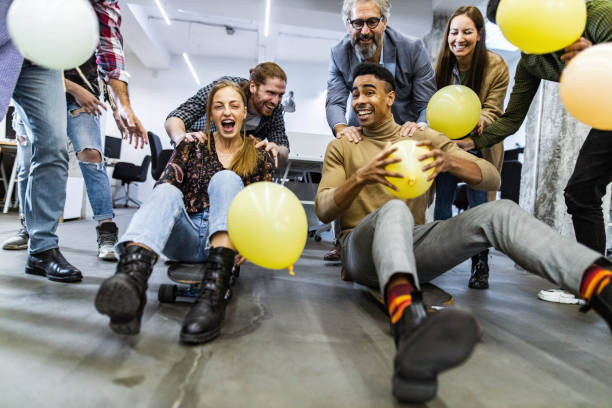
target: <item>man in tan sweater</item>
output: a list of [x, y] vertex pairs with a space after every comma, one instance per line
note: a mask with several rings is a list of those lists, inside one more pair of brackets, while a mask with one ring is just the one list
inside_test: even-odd
[[[357, 66], [353, 74], [353, 107], [363, 132], [363, 140], [356, 144], [345, 138], [333, 140], [328, 146], [324, 161], [323, 174], [315, 202], [317, 216], [326, 224], [339, 217], [341, 226], [340, 240], [344, 267], [355, 282], [375, 288], [379, 288], [388, 308], [397, 349], [394, 365], [393, 394], [402, 402], [424, 402], [433, 398], [437, 391], [437, 373], [466, 361], [480, 335], [477, 323], [470, 313], [450, 308], [427, 317], [419, 289], [419, 282], [427, 282], [477, 253], [492, 246], [503, 252], [524, 268], [548, 279], [582, 296], [612, 326], [612, 285], [608, 284], [612, 275], [612, 262], [594, 251], [561, 236], [508, 200], [490, 202], [469, 210], [452, 219], [423, 224], [428, 195], [405, 201], [396, 199], [385, 187], [395, 188], [386, 178], [403, 176], [385, 170], [386, 166], [400, 160], [389, 157], [396, 150], [390, 145], [404, 138], [399, 135], [401, 127], [393, 120], [391, 109], [395, 96], [395, 83], [392, 74], [380, 65], [364, 63]], [[423, 172], [435, 166], [431, 179], [441, 172], [449, 172], [477, 189], [494, 191], [500, 183], [499, 172], [488, 162], [463, 151], [441, 133], [426, 129], [416, 131], [412, 138], [431, 150], [419, 160], [431, 157], [434, 162], [423, 166]]]

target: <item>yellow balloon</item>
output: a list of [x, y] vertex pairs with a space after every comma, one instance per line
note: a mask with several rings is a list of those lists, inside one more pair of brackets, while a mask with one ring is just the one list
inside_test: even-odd
[[474, 91], [467, 87], [462, 85], [449, 85], [437, 91], [431, 98], [428, 103], [426, 113], [427, 120], [431, 128], [445, 134], [449, 139], [457, 139], [465, 136], [471, 132], [477, 125], [480, 117], [481, 103], [478, 97]]
[[606, 130], [612, 130], [612, 43], [603, 43], [591, 47], [581, 52], [571, 60], [562, 74], [560, 82], [560, 95], [565, 107], [576, 119], [597, 129]]
[[258, 182], [245, 187], [234, 199], [230, 206], [228, 216], [228, 231], [231, 241], [239, 252], [253, 263], [265, 268], [274, 269], [283, 269], [288, 268], [296, 262], [300, 256], [306, 243], [308, 226], [305, 211], [298, 198], [288, 189], [278, 184], [269, 182]]
[[399, 149], [390, 156], [392, 158], [400, 157], [403, 161], [397, 163], [391, 164], [386, 167], [386, 171], [404, 174], [404, 178], [387, 178], [394, 186], [398, 187], [398, 191], [386, 187], [392, 194], [399, 198], [408, 199], [417, 197], [425, 193], [430, 187], [434, 180], [428, 181], [427, 178], [434, 172], [434, 168], [428, 170], [423, 172], [422, 167], [429, 163], [433, 162], [433, 158], [429, 158], [419, 162], [418, 157], [430, 151], [427, 147], [417, 146], [417, 142], [410, 140], [403, 140], [392, 145]]
[[496, 21], [506, 39], [524, 52], [532, 54], [545, 54], [560, 50], [570, 45], [580, 37], [585, 29], [587, 16], [585, 0], [502, 0], [499, 5], [496, 16]]

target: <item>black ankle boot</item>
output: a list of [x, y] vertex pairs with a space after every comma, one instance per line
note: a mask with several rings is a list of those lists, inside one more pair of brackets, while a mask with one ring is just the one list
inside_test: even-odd
[[133, 335], [139, 333], [140, 329], [141, 319], [146, 301], [147, 282], [157, 258], [155, 253], [139, 246], [127, 246], [124, 254], [120, 256], [115, 275], [103, 282], [96, 296], [95, 306], [99, 313], [110, 316], [110, 327], [115, 333]]
[[182, 342], [190, 344], [200, 344], [216, 338], [220, 333], [221, 324], [224, 318], [225, 310], [229, 296], [230, 280], [234, 263], [235, 252], [229, 248], [217, 247], [210, 250], [208, 258], [204, 266], [205, 271], [197, 300], [186, 316], [181, 329], [180, 338]]
[[[594, 294], [588, 303], [580, 309], [582, 312], [586, 312], [592, 308], [606, 321], [612, 333], [612, 283], [610, 283], [598, 294]], [[612, 270], [612, 261], [605, 258], [602, 258], [594, 263], [609, 270]]]
[[397, 352], [394, 362], [394, 373], [392, 381], [393, 394], [400, 402], [421, 403], [428, 401], [434, 398], [437, 392], [437, 376], [440, 372], [458, 365], [467, 359], [471, 353], [479, 337], [478, 324], [472, 315], [460, 310], [446, 309], [428, 316], [419, 292], [413, 292], [413, 304], [405, 309], [399, 321], [393, 325], [393, 331], [396, 342]]
[[488, 259], [489, 250], [485, 250], [472, 257], [472, 262], [471, 275], [468, 284], [469, 288], [478, 289], [485, 289], [489, 288], [488, 280], [489, 276], [489, 272]]

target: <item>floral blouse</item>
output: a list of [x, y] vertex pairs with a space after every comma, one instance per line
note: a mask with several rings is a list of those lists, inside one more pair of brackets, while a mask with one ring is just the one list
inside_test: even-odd
[[[202, 212], [209, 207], [208, 186], [212, 176], [218, 172], [226, 170], [219, 160], [215, 148], [214, 139], [211, 134], [211, 152], [209, 152], [207, 143], [182, 141], [176, 148], [162, 174], [156, 184], [168, 183], [173, 185], [182, 191], [185, 208], [191, 214]], [[242, 179], [245, 186], [252, 183], [271, 180], [274, 168], [273, 161], [268, 153], [260, 153], [260, 159], [257, 167], [251, 175]]]

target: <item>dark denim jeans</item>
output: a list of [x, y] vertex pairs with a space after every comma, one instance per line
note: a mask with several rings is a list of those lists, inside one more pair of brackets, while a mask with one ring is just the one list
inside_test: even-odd
[[567, 207], [567, 211], [572, 217], [576, 238], [580, 243], [604, 255], [606, 244], [606, 237], [602, 205], [602, 198], [605, 194], [607, 185], [612, 181], [612, 131], [606, 131], [591, 129], [581, 149], [572, 175], [565, 189], [565, 200]]

